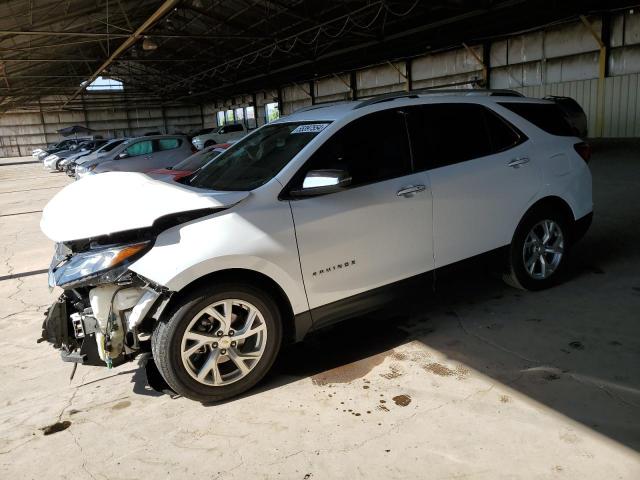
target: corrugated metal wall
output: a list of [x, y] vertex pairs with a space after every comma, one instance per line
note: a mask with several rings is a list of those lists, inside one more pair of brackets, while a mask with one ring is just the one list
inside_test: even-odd
[[[626, 75], [606, 78], [605, 83], [604, 108], [604, 137], [640, 137], [640, 95], [637, 91], [640, 87], [640, 74]], [[526, 96], [537, 98], [542, 98], [548, 96], [566, 96], [574, 98], [586, 112], [589, 122], [589, 132], [595, 132], [595, 126], [597, 99], [597, 78], [588, 80], [574, 81], [515, 88]]]
[[[0, 115], [0, 157], [23, 156], [30, 155], [33, 148], [56, 142], [62, 139], [57, 130], [74, 125], [82, 125], [94, 130], [94, 135], [99, 135], [105, 138], [142, 135], [151, 131], [159, 131], [165, 133], [186, 132], [201, 127], [204, 114], [199, 106], [177, 106], [136, 108], [126, 107], [126, 101], [113, 102], [114, 98], [108, 98], [116, 107], [92, 107], [92, 103], [104, 100], [103, 94], [85, 102], [86, 106], [84, 110], [64, 111], [7, 112]], [[211, 116], [211, 126], [215, 126], [215, 118]]]

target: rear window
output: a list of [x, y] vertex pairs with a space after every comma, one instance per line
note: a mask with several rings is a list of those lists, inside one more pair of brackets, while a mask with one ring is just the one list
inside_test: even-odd
[[180, 146], [180, 140], [175, 138], [164, 138], [158, 140], [158, 150], [161, 151], [169, 150], [177, 148]]
[[567, 120], [563, 111], [558, 105], [553, 104], [510, 102], [501, 102], [500, 105], [510, 110], [533, 124], [539, 128], [550, 134], [560, 136], [576, 136], [577, 133]]

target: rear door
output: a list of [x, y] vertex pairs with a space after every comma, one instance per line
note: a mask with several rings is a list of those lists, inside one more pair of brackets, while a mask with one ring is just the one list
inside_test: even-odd
[[[325, 307], [312, 313], [315, 325], [335, 320], [352, 312], [374, 307], [389, 300], [390, 290], [386, 288], [399, 281], [433, 269], [433, 258], [431, 230], [431, 198], [427, 172], [413, 173], [405, 116], [401, 110], [393, 109], [370, 114], [348, 124], [330, 138], [319, 148], [296, 176], [293, 188], [300, 188], [305, 174], [312, 170], [335, 169], [348, 171], [352, 179], [351, 185], [345, 189], [331, 194], [290, 200], [298, 244], [301, 266], [310, 307], [314, 309]], [[364, 294], [366, 298], [353, 296]]]
[[470, 103], [452, 103], [448, 104], [429, 104], [418, 107], [411, 112], [411, 129], [417, 167], [428, 170], [432, 189], [435, 266], [440, 267], [492, 250], [510, 243], [515, 228], [523, 211], [541, 187], [541, 173], [527, 138], [498, 114], [483, 105]]
[[154, 140], [154, 152], [146, 169], [147, 170], [159, 168], [166, 168], [174, 165], [183, 160], [190, 153], [185, 154], [184, 149], [181, 148], [184, 142], [182, 138], [162, 138]]
[[143, 172], [149, 169], [148, 165], [151, 163], [154, 154], [153, 149], [153, 140], [149, 139], [144, 139], [135, 142], [127, 147], [122, 153], [127, 154], [126, 158], [116, 159], [112, 162], [111, 162], [110, 170], [126, 171]]

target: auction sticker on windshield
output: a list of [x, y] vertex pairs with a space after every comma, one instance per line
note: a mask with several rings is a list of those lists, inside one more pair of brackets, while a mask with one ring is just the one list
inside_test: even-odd
[[325, 123], [319, 123], [317, 124], [308, 124], [300, 125], [294, 129], [291, 133], [293, 134], [300, 133], [317, 133], [323, 130], [329, 124]]

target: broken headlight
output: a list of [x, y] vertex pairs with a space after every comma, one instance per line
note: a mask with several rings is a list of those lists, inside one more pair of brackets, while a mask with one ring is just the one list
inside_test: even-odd
[[151, 242], [147, 241], [123, 245], [115, 245], [73, 254], [65, 254], [63, 246], [57, 244], [56, 253], [49, 270], [49, 287], [60, 286], [66, 289], [89, 285], [96, 285], [104, 283], [112, 283], [125, 273], [131, 263], [149, 249]]

